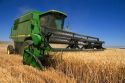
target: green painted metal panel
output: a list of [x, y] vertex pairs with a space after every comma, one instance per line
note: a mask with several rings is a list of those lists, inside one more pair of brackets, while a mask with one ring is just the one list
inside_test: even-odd
[[[11, 38], [16, 41], [20, 41], [20, 42], [24, 41], [25, 38], [27, 38], [27, 35], [31, 35], [31, 33], [37, 34], [41, 34], [40, 33], [42, 29], [40, 27], [40, 16], [43, 15], [50, 13], [60, 13], [64, 15], [65, 16], [67, 15], [62, 12], [57, 11], [53, 10], [51, 11], [43, 12], [35, 11], [29, 12], [21, 16], [15, 20], [13, 27], [11, 30], [10, 38]], [[22, 36], [23, 35], [25, 36]]]
[[41, 13], [42, 12], [32, 11], [34, 12], [30, 12], [23, 15], [15, 20], [13, 27], [11, 30], [10, 39], [11, 37], [14, 41], [23, 42], [25, 38], [30, 37], [29, 35], [31, 35], [31, 33], [35, 33], [39, 34], [40, 30], [39, 29], [39, 16]]

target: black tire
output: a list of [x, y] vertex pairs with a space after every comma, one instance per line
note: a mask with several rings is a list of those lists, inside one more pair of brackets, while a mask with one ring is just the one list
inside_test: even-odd
[[[21, 48], [21, 53], [22, 57], [24, 53], [24, 48], [29, 46], [29, 45], [33, 44], [33, 41], [31, 40], [26, 40], [25, 42], [24, 40], [23, 46]], [[23, 64], [26, 65], [26, 62], [25, 64], [24, 60], [22, 60]]]
[[7, 48], [7, 54], [14, 54], [14, 47], [12, 45], [8, 45]]

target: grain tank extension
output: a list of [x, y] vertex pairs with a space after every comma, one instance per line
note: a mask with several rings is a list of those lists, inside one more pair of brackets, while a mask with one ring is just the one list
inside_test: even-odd
[[45, 60], [44, 56], [48, 54], [48, 52], [53, 51], [89, 51], [94, 50], [94, 51], [103, 49], [102, 45], [104, 42], [99, 40], [99, 38], [83, 35], [67, 31], [64, 30], [64, 21], [67, 16], [62, 12], [61, 12], [54, 10], [50, 10], [52, 11], [45, 12], [41, 12], [35, 11], [27, 13], [23, 15], [16, 19], [13, 26], [11, 30], [10, 38], [13, 40], [14, 44], [14, 46], [10, 45], [8, 45], [7, 50], [8, 54], [17, 53], [21, 54], [23, 57], [23, 63], [35, 67], [41, 68], [43, 67], [42, 62], [44, 58]]

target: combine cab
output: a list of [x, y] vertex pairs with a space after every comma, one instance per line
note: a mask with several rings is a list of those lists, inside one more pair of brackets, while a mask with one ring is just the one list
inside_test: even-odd
[[58, 11], [52, 10], [51, 11], [45, 12], [39, 12], [35, 11], [28, 13], [27, 13], [20, 17], [15, 20], [13, 27], [11, 30], [10, 38], [14, 41], [14, 46], [10, 45], [8, 46], [7, 50], [8, 54], [17, 53], [21, 54], [23, 57], [23, 63], [35, 67], [41, 68], [43, 67], [42, 62], [45, 58], [43, 57], [50, 51], [76, 51], [97, 50], [103, 50], [102, 44], [105, 42], [99, 40], [99, 38], [83, 35], [71, 32], [65, 31], [63, 27], [64, 27], [64, 21], [67, 16], [63, 13]]

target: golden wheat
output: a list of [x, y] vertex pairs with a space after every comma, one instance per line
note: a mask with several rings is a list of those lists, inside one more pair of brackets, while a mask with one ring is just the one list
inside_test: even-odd
[[43, 71], [38, 70], [30, 66], [24, 65], [22, 63], [22, 57], [18, 55], [7, 55], [6, 52], [6, 45], [0, 45], [0, 82], [5, 83], [47, 83], [125, 83], [125, 50], [123, 49], [108, 49], [104, 51], [100, 51], [94, 52], [96, 51], [90, 52], [52, 52], [48, 55], [51, 57], [49, 64], [50, 62], [51, 66]]
[[57, 65], [55, 69], [59, 70], [63, 72], [68, 76], [75, 79], [78, 83], [125, 83], [125, 50], [121, 49], [108, 49], [104, 51], [100, 51], [96, 52], [95, 51], [91, 52], [65, 52], [51, 53], [51, 55], [55, 55], [53, 57]]
[[22, 63], [22, 56], [16, 55], [7, 55], [6, 50], [6, 45], [0, 45], [0, 83], [68, 83], [66, 82], [71, 83], [75, 83], [75, 80], [70, 78], [63, 73], [55, 70], [52, 68], [47, 69], [43, 71], [36, 69], [30, 66], [24, 65]]

